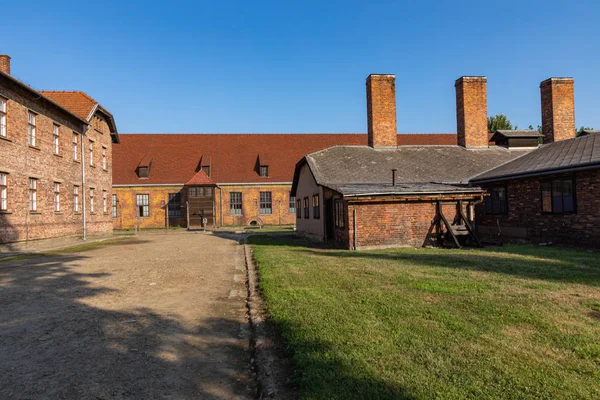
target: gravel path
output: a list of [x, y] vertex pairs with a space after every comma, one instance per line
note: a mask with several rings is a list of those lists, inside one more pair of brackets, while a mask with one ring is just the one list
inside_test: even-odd
[[114, 243], [77, 253], [44, 256], [0, 263], [0, 399], [251, 399], [255, 389], [250, 375], [245, 302], [245, 279], [242, 247], [234, 240], [207, 234], [177, 233], [128, 238]]

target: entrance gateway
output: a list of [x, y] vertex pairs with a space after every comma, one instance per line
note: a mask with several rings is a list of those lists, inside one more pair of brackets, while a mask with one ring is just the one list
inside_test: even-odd
[[190, 186], [187, 188], [188, 194], [187, 210], [188, 220], [188, 229], [203, 229], [209, 227], [214, 227], [214, 186]]

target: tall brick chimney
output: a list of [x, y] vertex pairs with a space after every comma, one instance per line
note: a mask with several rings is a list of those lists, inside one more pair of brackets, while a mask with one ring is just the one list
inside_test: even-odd
[[11, 57], [7, 55], [0, 54], [0, 71], [10, 75], [10, 63]]
[[457, 122], [457, 127], [458, 145], [465, 147], [487, 147], [489, 141], [488, 137], [487, 118], [487, 78], [482, 76], [463, 76], [455, 81]]
[[397, 142], [396, 110], [395, 87], [395, 75], [372, 74], [366, 79], [367, 99], [368, 127], [368, 145], [374, 148], [397, 148]]
[[576, 131], [574, 107], [574, 82], [573, 78], [550, 78], [541, 82], [540, 86], [541, 98], [542, 126], [542, 132], [544, 136], [544, 143], [549, 143], [574, 138], [576, 135]]

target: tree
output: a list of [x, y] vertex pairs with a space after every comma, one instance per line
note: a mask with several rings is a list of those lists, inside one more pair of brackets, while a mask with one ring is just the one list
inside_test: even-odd
[[499, 130], [511, 130], [519, 128], [516, 125], [513, 129], [513, 126], [509, 119], [503, 114], [497, 114], [494, 116], [490, 116], [488, 119], [488, 132], [493, 133]]
[[539, 124], [536, 129], [531, 125], [529, 125], [528, 129], [530, 130], [534, 130], [541, 134], [542, 134], [542, 128]]
[[581, 126], [577, 132], [576, 131], [576, 136], [580, 136], [580, 135], [584, 134], [583, 130], [593, 130], [593, 128]]

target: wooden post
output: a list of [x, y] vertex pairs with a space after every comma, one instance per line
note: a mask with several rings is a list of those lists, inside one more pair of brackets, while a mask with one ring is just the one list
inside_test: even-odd
[[187, 226], [188, 231], [190, 228], [189, 211], [189, 201], [186, 201], [186, 212]]

